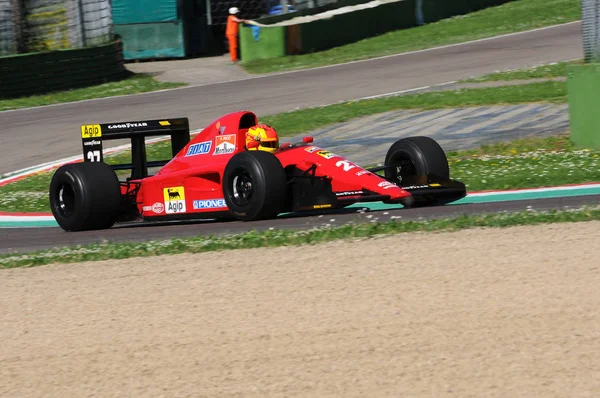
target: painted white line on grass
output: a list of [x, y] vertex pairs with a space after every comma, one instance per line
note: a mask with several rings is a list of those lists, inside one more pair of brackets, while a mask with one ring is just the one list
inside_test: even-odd
[[1, 111], [0, 112], [17, 112], [43, 108], [50, 107], [64, 106], [79, 103], [83, 103], [95, 101], [102, 101], [116, 98], [156, 94], [165, 92], [189, 89], [199, 87], [210, 86], [258, 79], [269, 78], [275, 76], [300, 73], [327, 68], [340, 67], [346, 65], [373, 61], [395, 57], [399, 57], [431, 51], [436, 51], [459, 46], [505, 38], [517, 35], [521, 35], [541, 31], [557, 28], [577, 23], [581, 23], [581, 20], [571, 22], [523, 31], [510, 33], [464, 42], [405, 52], [397, 54], [392, 54], [378, 57], [346, 62], [345, 63], [321, 66], [312, 68], [270, 73], [257, 76], [251, 76], [238, 79], [234, 79], [212, 83], [199, 84], [187, 86], [142, 93], [130, 94], [100, 98], [96, 98], [41, 106]]
[[[344, 102], [352, 102], [372, 99], [376, 99], [386, 97], [393, 96], [397, 96], [401, 94], [404, 94], [417, 91], [426, 90], [431, 88], [435, 88], [443, 86], [450, 85], [456, 83], [456, 81], [450, 81], [430, 86], [425, 86], [409, 89], [402, 90], [398, 91], [375, 95], [366, 97], [359, 98], [355, 100], [343, 101]], [[323, 105], [324, 107], [329, 105]]]

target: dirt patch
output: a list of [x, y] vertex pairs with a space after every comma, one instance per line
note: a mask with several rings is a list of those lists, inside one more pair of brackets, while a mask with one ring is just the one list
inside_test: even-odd
[[555, 397], [597, 396], [600, 389], [600, 222], [503, 229], [468, 230], [454, 233], [408, 234], [345, 243], [337, 242], [310, 247], [262, 249], [50, 266], [0, 271], [0, 395], [9, 397], [26, 396], [195, 396], [500, 396]]

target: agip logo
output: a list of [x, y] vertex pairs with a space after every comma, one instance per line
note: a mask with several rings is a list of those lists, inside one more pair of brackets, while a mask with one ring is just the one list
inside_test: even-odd
[[85, 125], [81, 126], [81, 134], [82, 138], [97, 138], [102, 136], [101, 127], [100, 125]]
[[184, 187], [174, 187], [164, 188], [165, 213], [169, 214], [185, 213], [186, 209]]

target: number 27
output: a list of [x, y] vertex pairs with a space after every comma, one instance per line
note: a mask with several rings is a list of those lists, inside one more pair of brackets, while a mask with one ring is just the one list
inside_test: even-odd
[[96, 151], [91, 151], [87, 152], [87, 159], [91, 161], [92, 162], [100, 162], [100, 151], [98, 150], [94, 150]]

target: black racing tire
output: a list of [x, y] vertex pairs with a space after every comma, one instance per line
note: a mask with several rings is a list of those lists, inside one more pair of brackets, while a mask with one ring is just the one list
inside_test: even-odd
[[121, 198], [121, 194], [119, 181], [115, 173], [110, 166], [102, 162], [83, 162], [85, 163], [67, 164], [57, 169], [52, 178], [50, 185], [49, 195], [51, 211], [60, 227], [66, 231], [77, 231], [107, 229], [113, 226], [117, 220]]
[[384, 166], [397, 166], [385, 169], [385, 178], [389, 181], [396, 183], [397, 185], [404, 186], [426, 183], [429, 175], [435, 176], [441, 179], [449, 179], [449, 167], [446, 155], [444, 151], [436, 141], [428, 137], [421, 136], [400, 139], [393, 144], [388, 151], [385, 158]]
[[262, 151], [248, 151], [238, 153], [231, 158], [225, 168], [223, 179], [223, 188], [224, 198], [230, 211], [235, 218], [242, 221], [250, 221], [274, 218], [283, 211], [287, 192], [287, 179], [285, 171], [277, 157], [270, 153]]

